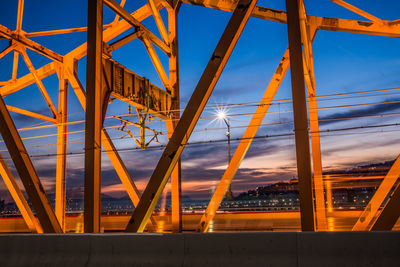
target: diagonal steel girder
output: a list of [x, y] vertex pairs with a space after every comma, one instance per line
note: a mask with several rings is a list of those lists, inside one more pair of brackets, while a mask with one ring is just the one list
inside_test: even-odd
[[222, 36], [195, 89], [175, 130], [152, 175], [139, 203], [134, 212], [126, 228], [126, 232], [142, 232], [172, 172], [177, 163], [184, 148], [221, 74], [256, 4], [257, 0], [240, 0]]
[[38, 176], [14, 123], [9, 113], [2, 97], [0, 95], [0, 131], [12, 159], [19, 175], [24, 185], [25, 189], [34, 208], [42, 228], [45, 233], [62, 233], [62, 230], [48, 199]]
[[379, 24], [384, 24], [384, 21], [354, 6], [342, 0], [330, 0], [333, 2], [355, 13], [363, 17]]
[[374, 223], [371, 228], [371, 231], [385, 231], [392, 230], [392, 229], [396, 223], [400, 216], [400, 208], [399, 210], [400, 202], [400, 184], [398, 184], [391, 195], [388, 201]]
[[[148, 38], [163, 51], [167, 54], [171, 53], [169, 45], [161, 40], [141, 23], [136, 19], [128, 12], [119, 5], [113, 0], [103, 0], [106, 5], [117, 14], [120, 16], [130, 24], [141, 31], [143, 31], [144, 35]], [[156, 5], [154, 3], [154, 5], [153, 9], [158, 10]]]
[[206, 210], [201, 219], [197, 229], [198, 232], [207, 232], [211, 221], [213, 220], [229, 186], [248, 150], [261, 124], [286, 73], [289, 68], [289, 49], [286, 50], [269, 84], [256, 110], [253, 115], [251, 120], [237, 148], [214, 193], [212, 198], [209, 203]]
[[28, 227], [32, 232], [43, 233], [43, 231], [39, 223], [35, 217], [32, 210], [29, 205], [24, 196], [15, 179], [1, 154], [0, 155], [0, 173], [7, 188], [14, 201], [20, 212], [25, 222]]
[[2, 25], [0, 25], [0, 35], [4, 36], [6, 38], [14, 41], [22, 45], [27, 47], [32, 50], [45, 56], [55, 61], [62, 62], [63, 62], [63, 56], [62, 56], [47, 48], [33, 41], [14, 31], [13, 31]]
[[[400, 175], [400, 157], [399, 155], [386, 175], [372, 197], [362, 213], [353, 227], [352, 231], [362, 231], [371, 230], [371, 227], [373, 227], [374, 223], [370, 226], [371, 222], [373, 222], [380, 208], [391, 191], [397, 180]], [[377, 220], [382, 221], [382, 218], [386, 216], [387, 210], [384, 214], [382, 211]], [[379, 222], [377, 225], [381, 225], [383, 223]], [[379, 219], [380, 215], [383, 217]], [[386, 229], [390, 230], [393, 226], [388, 229]], [[378, 227], [380, 226], [375, 226], [375, 228]], [[396, 221], [395, 219], [393, 225]], [[388, 206], [388, 204], [384, 207]]]

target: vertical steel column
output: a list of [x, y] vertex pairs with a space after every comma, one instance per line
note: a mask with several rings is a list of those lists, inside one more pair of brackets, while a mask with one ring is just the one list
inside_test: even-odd
[[142, 232], [149, 219], [170, 176], [179, 159], [184, 148], [219, 78], [240, 36], [256, 4], [257, 0], [240, 0], [208, 63], [199, 81], [177, 126], [154, 171], [143, 194], [138, 206], [136, 208], [126, 228], [126, 232]]
[[60, 226], [42, 185], [19, 134], [9, 113], [2, 97], [0, 95], [0, 130], [1, 134], [20, 177], [24, 185], [26, 191], [33, 206], [43, 230], [46, 233], [62, 233], [62, 230]]
[[[180, 2], [175, 8], [167, 8], [168, 12], [168, 19], [169, 41], [171, 49], [171, 53], [169, 57], [169, 79], [171, 87], [172, 103], [171, 107], [172, 113], [171, 121], [167, 122], [168, 137], [170, 138], [180, 119], [180, 107], [179, 84], [179, 65], [178, 42], [178, 14], [180, 6]], [[178, 162], [171, 175], [171, 197], [172, 219], [172, 232], [181, 232], [182, 230], [181, 192], [181, 158]]]
[[59, 93], [58, 106], [59, 114], [58, 112], [57, 141], [57, 150], [56, 181], [55, 204], [55, 212], [61, 226], [64, 231], [65, 229], [65, 215], [66, 193], [66, 164], [67, 142], [67, 130], [68, 108], [68, 80], [64, 76], [64, 68], [60, 66], [57, 70], [57, 73], [59, 81]]
[[317, 30], [316, 25], [310, 24], [308, 18], [303, 0], [299, 0], [300, 18], [300, 26], [302, 41], [304, 49], [304, 65], [305, 82], [307, 87], [308, 97], [308, 106], [310, 126], [312, 160], [313, 164], [313, 179], [315, 199], [316, 230], [321, 231], [327, 230], [326, 210], [323, 179], [322, 174], [322, 165], [320, 141], [316, 91], [314, 68], [313, 52], [312, 43], [315, 37]]
[[299, 193], [301, 216], [302, 231], [314, 231], [315, 227], [314, 209], [314, 205], [312, 185], [312, 178], [308, 128], [307, 109], [305, 89], [303, 65], [301, 38], [299, 15], [299, 7], [298, 0], [286, 0], [287, 16], [287, 22], [289, 45], [291, 72], [293, 103], [294, 124], [295, 128], [296, 152], [299, 189]]
[[102, 88], [101, 84], [102, 78], [102, 60], [103, 44], [102, 40], [103, 22], [103, 0], [88, 0], [88, 21], [87, 44], [87, 59], [86, 88], [86, 113], [85, 136], [85, 171], [84, 194], [84, 232], [89, 233], [95, 233], [100, 231], [100, 214], [101, 210], [100, 206], [101, 188], [101, 141], [102, 119]]

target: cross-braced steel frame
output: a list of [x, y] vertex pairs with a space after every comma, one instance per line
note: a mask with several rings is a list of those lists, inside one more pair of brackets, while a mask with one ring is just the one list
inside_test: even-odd
[[[136, 208], [126, 228], [126, 232], [142, 232], [147, 228], [151, 232], [156, 223], [151, 215], [169, 179], [171, 183], [172, 232], [182, 232], [180, 157], [201, 114], [249, 18], [254, 17], [287, 24], [289, 44], [253, 116], [198, 225], [198, 231], [206, 233], [212, 221], [276, 94], [290, 66], [291, 72], [296, 151], [302, 231], [327, 231], [327, 214], [325, 190], [323, 179], [312, 44], [317, 32], [322, 30], [394, 37], [400, 37], [400, 20], [389, 21], [380, 19], [341, 0], [331, 1], [365, 18], [365, 21], [313, 16], [307, 15], [303, 0], [286, 0], [286, 11], [256, 6], [258, 0], [148, 0], [146, 5], [133, 12], [128, 12], [124, 7], [126, 0], [117, 3], [113, 0], [88, 0], [88, 27], [28, 33], [22, 30], [24, 0], [19, 0], [17, 23], [15, 31], [0, 24], [0, 36], [9, 39], [9, 46], [0, 53], [0, 59], [10, 52], [14, 53], [11, 79], [0, 84], [0, 131], [37, 217], [34, 214], [5, 161], [0, 154], [0, 174], [31, 232], [61, 233], [65, 231], [67, 139], [68, 123], [68, 89], [72, 88], [86, 113], [84, 196], [84, 233], [100, 232], [101, 163], [102, 146], [106, 152], [129, 196]], [[112, 57], [112, 52], [138, 38], [144, 45], [167, 93], [171, 95], [172, 102], [168, 116], [164, 118], [170, 140], [141, 196], [135, 184], [104, 126], [104, 119], [110, 99], [110, 88], [105, 73], [103, 59]], [[182, 115], [179, 111], [178, 11], [183, 3], [232, 12], [231, 17]], [[57, 148], [55, 210], [51, 205], [9, 112], [15, 112], [57, 125]], [[391, 230], [400, 215], [400, 186], [393, 189], [400, 174], [400, 156], [392, 166], [354, 226], [353, 230]], [[53, 116], [49, 117], [5, 104], [3, 98], [36, 83]], [[32, 40], [31, 37], [69, 33], [87, 30], [87, 42], [77, 47], [65, 55], [61, 55]], [[54, 105], [41, 79], [57, 74], [59, 82], [58, 107]], [[51, 63], [36, 69], [27, 54], [27, 48], [50, 59]], [[86, 91], [77, 74], [78, 61], [87, 55]], [[155, 20], [161, 39], [140, 22], [150, 16]], [[103, 25], [103, 8], [104, 4], [116, 14], [114, 22]], [[17, 77], [19, 54], [31, 72], [23, 77]], [[169, 61], [168, 72], [163, 66], [156, 51], [155, 46], [168, 56]], [[160, 14], [160, 10], [165, 8], [168, 15], [166, 24]], [[134, 32], [111, 42], [133, 27]]]

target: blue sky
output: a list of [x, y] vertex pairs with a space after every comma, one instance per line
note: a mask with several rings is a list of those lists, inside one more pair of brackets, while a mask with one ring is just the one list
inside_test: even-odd
[[[398, 51], [400, 40], [395, 38], [323, 31], [319, 31], [313, 43], [317, 92], [318, 96], [400, 87], [400, 58]], [[288, 44], [286, 25], [251, 17], [209, 101], [209, 106], [243, 103], [258, 103]], [[179, 16], [179, 38], [181, 105], [184, 109], [230, 17], [231, 13], [183, 4]], [[342, 169], [369, 162], [392, 160], [397, 157], [400, 146], [396, 126], [325, 134], [321, 138], [324, 170]], [[295, 156], [293, 135], [279, 138], [256, 139], [234, 180], [233, 189], [236, 193], [272, 182], [295, 177]], [[222, 175], [227, 161], [227, 143], [219, 142], [212, 145], [189, 145], [182, 154], [183, 164], [182, 174], [184, 194], [199, 198], [207, 198]], [[22, 30], [29, 32], [85, 26], [87, 9], [84, 1], [46, 1], [31, 0], [26, 2]], [[43, 146], [57, 142], [55, 136], [24, 140], [31, 155], [41, 155], [32, 159], [48, 193], [54, 192], [55, 174], [55, 157], [46, 155], [55, 153], [55, 146]], [[162, 88], [161, 82], [142, 43], [136, 40], [114, 52], [113, 58], [134, 72], [149, 79], [153, 83]], [[153, 143], [153, 148], [145, 151], [131, 150], [121, 151], [121, 155], [139, 188], [143, 189], [162, 151]], [[293, 133], [291, 101], [273, 103], [264, 124], [279, 123], [260, 127], [258, 136], [288, 134]], [[390, 104], [329, 109], [324, 109], [319, 112], [320, 119], [326, 119], [399, 113], [400, 106], [397, 102]], [[337, 97], [333, 99], [321, 98], [319, 108], [355, 104], [400, 101], [399, 91], [385, 92]], [[35, 84], [5, 98], [6, 103], [50, 116], [49, 110]], [[208, 108], [204, 113], [190, 140], [193, 143], [204, 141], [225, 139], [225, 125], [208, 117], [215, 116], [215, 108]], [[86, 41], [86, 33], [75, 33], [55, 36], [37, 37], [32, 39], [62, 55]], [[308, 14], [360, 20], [365, 19], [327, 0], [309, 0], [305, 2]], [[347, 1], [384, 20], [398, 19], [399, 1], [356, 1]], [[321, 123], [321, 131], [352, 127], [397, 123], [399, 116], [393, 115], [379, 118], [365, 118]], [[228, 109], [230, 116], [232, 139], [240, 138], [251, 117], [243, 114], [251, 114], [257, 106], [251, 104]], [[83, 155], [70, 155], [68, 159], [68, 187], [71, 192], [81, 192], [83, 183]], [[123, 189], [105, 153], [103, 159], [103, 193], [115, 196], [124, 196]], [[18, 3], [7, 3], [0, 11], [0, 24], [15, 30]], [[78, 121], [84, 119], [84, 113], [70, 87], [69, 109], [70, 113], [69, 121]], [[11, 79], [12, 65], [12, 53], [0, 60], [0, 82]], [[84, 134], [77, 133], [68, 135], [69, 152], [79, 153], [83, 151]], [[110, 133], [118, 149], [136, 149], [132, 138], [118, 139], [122, 134], [112, 129]], [[42, 80], [54, 102], [58, 103], [57, 77], [54, 75]], [[287, 99], [291, 98], [290, 77], [289, 71], [274, 99]], [[12, 114], [18, 128], [37, 125], [40, 121], [20, 115]], [[124, 114], [128, 111], [127, 105], [117, 100], [109, 106], [108, 116]], [[285, 10], [285, 0], [260, 0], [257, 5]], [[55, 134], [55, 127], [31, 131], [21, 131], [21, 137]], [[35, 67], [39, 68], [50, 61], [46, 58], [33, 52], [28, 52]], [[138, 1], [127, 0], [126, 9], [132, 12], [147, 2], [142, 0]], [[159, 36], [153, 17], [149, 17], [142, 23]], [[79, 77], [85, 86], [85, 57], [79, 62]], [[147, 125], [159, 131], [165, 132], [164, 122], [156, 120]], [[104, 24], [110, 23], [115, 15], [105, 7], [104, 12]], [[18, 78], [29, 72], [20, 57]], [[84, 123], [69, 126], [69, 132], [83, 130]], [[106, 126], [118, 125], [116, 119], [107, 119]], [[0, 50], [8, 46], [8, 40], [0, 39]], [[167, 57], [158, 51], [163, 64], [167, 67]], [[0, 187], [5, 198], [9, 198], [1, 182]], [[167, 140], [165, 136], [160, 136], [160, 141], [165, 144]], [[138, 121], [136, 116], [128, 116], [131, 121]], [[166, 13], [164, 9], [161, 13], [165, 20]], [[3, 156], [8, 157], [7, 151], [2, 151]], [[232, 142], [233, 152], [237, 142]], [[12, 162], [8, 161], [9, 165], [13, 170]], [[0, 149], [6, 148], [1, 142]]]

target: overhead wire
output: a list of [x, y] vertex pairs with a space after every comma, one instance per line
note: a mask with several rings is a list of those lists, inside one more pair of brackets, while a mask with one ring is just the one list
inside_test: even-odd
[[[358, 104], [346, 105], [327, 107], [317, 108], [322, 110], [325, 109], [330, 109], [354, 107], [366, 106], [387, 104], [400, 103], [400, 101], [389, 101], [387, 102], [382, 102], [370, 103]], [[58, 135], [58, 133], [54, 133], [52, 134], [42, 135], [36, 136], [24, 137], [21, 139], [25, 140], [32, 139], [49, 137], [53, 137]], [[243, 113], [241, 114], [230, 114], [229, 117], [249, 116], [251, 115], [264, 114], [262, 113]], [[362, 118], [362, 116], [356, 116], [358, 117], [340, 118], [321, 119], [317, 121], [342, 120], [356, 118]], [[293, 110], [284, 110], [282, 111], [273, 111], [266, 113], [268, 114], [285, 113], [289, 113]], [[68, 132], [65, 134], [70, 134], [83, 133], [85, 130], [80, 130], [78, 131]], [[109, 129], [118, 127], [121, 125], [114, 125], [112, 126], [107, 126], [103, 128]], [[250, 127], [254, 127], [250, 125], [246, 125], [244, 126], [233, 126], [230, 128], [241, 128], [249, 126]], [[215, 119], [217, 116], [211, 116], [209, 117], [200, 117], [203, 119]], [[291, 122], [285, 122], [283, 123], [273, 123], [270, 125], [281, 124], [287, 124]], [[377, 117], [381, 117], [386, 115], [385, 113], [381, 115], [376, 115]], [[164, 131], [159, 131], [163, 134], [167, 133]], [[396, 113], [390, 115], [400, 115]], [[373, 117], [371, 116], [367, 116], [368, 118]], [[25, 129], [26, 128], [22, 128], [18, 130]], [[1, 139], [0, 142], [4, 142]], [[77, 121], [73, 123], [78, 123]], [[268, 125], [267, 123], [263, 125]], [[210, 130], [209, 128], [206, 130]]]
[[[341, 128], [335, 129], [331, 129], [316, 131], [311, 131], [311, 133], [318, 133], [320, 134], [355, 130], [376, 128], [391, 127], [400, 126], [400, 123], [393, 123], [389, 124], [385, 124], [362, 126]], [[261, 139], [265, 139], [285, 137], [290, 137], [295, 136], [293, 132], [289, 133], [279, 134], [265, 135], [261, 135], [255, 136], [251, 138], [231, 138], [232, 143], [244, 141], [248, 140], [249, 142], [253, 142], [253, 140]], [[30, 155], [31, 158], [50, 157], [61, 155], [65, 155], [69, 156], [74, 155], [85, 155], [84, 151], [80, 152], [71, 152], [63, 154], [60, 153], [48, 154]], [[220, 139], [216, 140], [209, 140], [205, 141], [189, 142], [184, 145], [186, 146], [201, 145], [221, 143], [226, 143], [226, 139]], [[119, 152], [134, 151], [144, 151], [140, 148], [137, 147], [133, 148], [124, 148], [109, 150], [102, 150], [102, 153], [113, 151]], [[157, 146], [150, 146], [145, 150], [161, 149], [165, 148], [165, 145], [161, 145]], [[366, 134], [364, 133], [348, 133], [351, 134]], [[7, 160], [13, 159], [10, 157], [6, 158]], [[385, 132], [390, 132], [389, 130]], [[395, 130], [396, 132], [399, 130]]]
[[[392, 113], [390, 114], [370, 115], [333, 118], [321, 119], [317, 121], [322, 122], [356, 119], [378, 117], [399, 116], [400, 113]], [[400, 101], [385, 101], [387, 102], [364, 103], [326, 107], [321, 107], [317, 110], [343, 108], [351, 108], [363, 106], [390, 104], [399, 103]], [[392, 91], [396, 90], [400, 90], [400, 88], [391, 88], [387, 89], [383, 89], [366, 91], [335, 94], [319, 96], [319, 98], [323, 98], [371, 93]], [[276, 125], [293, 124], [292, 120], [283, 122], [262, 123], [258, 125], [232, 125], [231, 128], [237, 128], [269, 126]], [[53, 124], [41, 125], [45, 122], [41, 123], [35, 124], [30, 127], [26, 127], [18, 129], [19, 131], [34, 130], [57, 126], [57, 124]], [[41, 135], [24, 137], [21, 139], [25, 140], [54, 137], [58, 135], [57, 133], [53, 134]], [[224, 130], [226, 128], [211, 128], [197, 129], [193, 132]], [[257, 113], [239, 113], [237, 114], [230, 114], [229, 117], [249, 116]], [[37, 148], [54, 146], [57, 144], [46, 144], [42, 145], [30, 146], [26, 148]], [[67, 144], [76, 144], [83, 143], [83, 141], [72, 141], [81, 139], [84, 137], [80, 137], [68, 141]], [[83, 119], [78, 121], [71, 121], [66, 124], [70, 125], [85, 123]], [[282, 113], [288, 113], [293, 111], [287, 110], [280, 111], [271, 111], [267, 114]], [[66, 135], [84, 133], [84, 130], [80, 130], [76, 131], [67, 132]], [[379, 94], [377, 95], [373, 95], [350, 97], [351, 98], [378, 96], [382, 96], [384, 94]], [[272, 101], [278, 103], [291, 101], [291, 99], [285, 99], [281, 100]], [[121, 126], [119, 125], [105, 126], [106, 129], [111, 129]], [[214, 119], [216, 116], [209, 116], [207, 117], [201, 117], [201, 119]], [[120, 140], [125, 138], [123, 136], [118, 138], [114, 138], [111, 140]], [[248, 105], [252, 105], [253, 103], [243, 103], [239, 106]], [[237, 104], [226, 104], [225, 107], [229, 107]], [[115, 115], [106, 117], [107, 119], [115, 118]], [[76, 112], [68, 115], [71, 116], [82, 112]], [[332, 99], [324, 99], [327, 100], [334, 100], [339, 98], [334, 98]], [[164, 130], [161, 134], [167, 134]], [[211, 106], [210, 108], [214, 108], [218, 106]], [[369, 126], [359, 126], [365, 128]], [[151, 122], [157, 122], [155, 119]], [[133, 114], [125, 114], [129, 116]], [[259, 103], [255, 103], [255, 104], [259, 105]], [[118, 116], [124, 116], [123, 114]], [[1, 139], [0, 142], [4, 142]], [[1, 151], [7, 151], [5, 150], [0, 150]]]
[[[382, 89], [354, 92], [334, 94], [318, 96], [315, 98], [323, 98], [339, 96], [351, 95], [362, 94], [391, 91], [400, 90], [400, 88], [388, 88], [386, 89]], [[260, 102], [247, 102], [249, 103], [228, 104], [213, 106], [206, 106], [205, 109], [209, 109], [224, 108], [239, 106], [245, 107], [254, 106], [258, 106], [266, 103]], [[17, 129], [20, 131], [24, 131], [41, 129], [55, 127], [63, 124], [57, 123], [59, 124], [48, 124], [40, 126], [32, 127], [24, 127]], [[111, 119], [117, 117], [136, 116], [136, 113], [120, 114], [105, 117], [105, 119]], [[279, 100], [272, 100], [267, 102], [271, 102], [270, 106], [276, 103], [289, 102], [293, 99], [283, 99]], [[64, 124], [68, 125], [80, 124], [85, 122], [85, 120], [79, 120], [77, 121], [69, 121]], [[185, 109], [177, 109], [175, 110], [167, 110], [170, 112], [182, 111]], [[380, 95], [369, 95], [367, 96], [359, 96], [353, 98], [367, 97], [376, 96]], [[345, 98], [336, 98], [334, 99], [327, 99], [330, 100], [339, 100]], [[288, 110], [286, 111], [282, 111], [282, 113], [287, 113], [292, 111]], [[210, 117], [202, 117], [199, 119], [207, 119]], [[153, 120], [150, 122], [159, 122], [159, 120]], [[84, 113], [83, 111], [81, 112], [77, 112], [71, 115], [79, 113]], [[323, 107], [317, 109], [329, 109]], [[250, 113], [246, 115], [251, 115], [255, 113]], [[270, 113], [279, 113], [277, 112], [267, 112]], [[160, 111], [161, 113], [168, 111]], [[400, 95], [400, 93], [395, 93]], [[345, 99], [350, 99], [349, 97]], [[372, 103], [369, 105], [373, 105]]]

